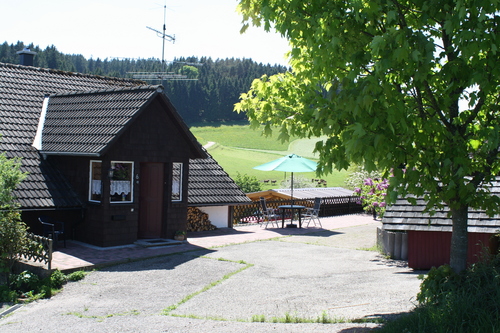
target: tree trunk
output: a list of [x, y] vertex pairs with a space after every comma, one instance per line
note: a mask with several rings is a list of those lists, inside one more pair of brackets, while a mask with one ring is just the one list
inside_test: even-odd
[[450, 255], [450, 266], [457, 274], [466, 269], [467, 265], [468, 243], [468, 233], [467, 229], [468, 221], [468, 206], [461, 206], [451, 210], [452, 224], [452, 233]]

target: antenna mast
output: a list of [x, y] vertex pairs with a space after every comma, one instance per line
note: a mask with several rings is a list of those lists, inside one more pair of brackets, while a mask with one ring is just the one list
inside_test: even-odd
[[[194, 78], [189, 78], [185, 75], [178, 74], [174, 73], [168, 73], [165, 58], [165, 41], [175, 43], [175, 35], [170, 35], [166, 34], [166, 0], [165, 0], [164, 11], [163, 30], [161, 31], [155, 29], [148, 26], [145, 27], [149, 29], [156, 33], [158, 37], [162, 38], [162, 60], [161, 58], [163, 72], [127, 72], [132, 75], [132, 77], [136, 79], [140, 79], [149, 81], [156, 80], [192, 80], [194, 81], [198, 79]], [[199, 66], [203, 64], [186, 63], [187, 64], [195, 66]]]
[[161, 32], [148, 26], [145, 27], [147, 28], [155, 32], [156, 32], [158, 37], [162, 38], [162, 64], [165, 68], [165, 58], [164, 60], [165, 52], [165, 41], [167, 40], [173, 42], [171, 43], [175, 43], [175, 34], [174, 36], [168, 35], [166, 33], [166, 0], [165, 1], [164, 10], [164, 14], [163, 31]]

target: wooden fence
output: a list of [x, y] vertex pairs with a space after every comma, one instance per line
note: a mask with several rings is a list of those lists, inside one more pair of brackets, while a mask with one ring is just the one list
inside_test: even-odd
[[[355, 196], [345, 196], [341, 197], [328, 197], [322, 198], [319, 217], [324, 217], [363, 213], [363, 208], [359, 201], [359, 197]], [[257, 201], [244, 205], [233, 206], [232, 219], [233, 225], [245, 223], [258, 223], [263, 221], [260, 206], [260, 202]], [[266, 200], [266, 203], [269, 208], [276, 208], [282, 205], [291, 205], [293, 200], [282, 200]], [[310, 199], [294, 199], [293, 204], [308, 207], [313, 207], [314, 203], [314, 198]]]
[[43, 263], [48, 265], [48, 270], [51, 270], [52, 252], [53, 241], [51, 239], [30, 233], [27, 234], [28, 241], [28, 245], [25, 251], [20, 255], [25, 259]]

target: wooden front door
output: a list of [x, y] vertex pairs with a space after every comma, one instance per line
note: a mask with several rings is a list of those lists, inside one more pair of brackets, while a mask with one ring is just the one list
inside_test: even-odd
[[143, 163], [141, 166], [140, 178], [139, 217], [138, 239], [151, 238], [160, 238], [162, 231], [163, 203], [164, 181], [164, 163]]

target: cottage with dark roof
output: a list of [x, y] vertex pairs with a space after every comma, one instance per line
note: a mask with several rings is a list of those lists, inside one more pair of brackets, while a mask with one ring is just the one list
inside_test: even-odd
[[190, 161], [207, 155], [182, 120], [160, 86], [150, 86], [136, 80], [110, 78], [0, 63], [0, 150], [9, 156], [22, 158], [22, 170], [29, 174], [14, 193], [21, 206], [23, 220], [38, 234], [41, 228], [37, 218], [43, 214], [65, 222], [69, 237], [100, 246], [112, 246], [132, 243], [139, 238], [171, 238], [177, 230], [186, 230], [186, 222], [188, 199], [188, 180]]

